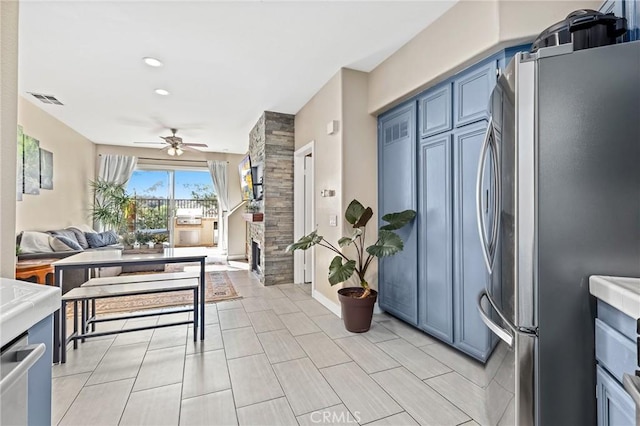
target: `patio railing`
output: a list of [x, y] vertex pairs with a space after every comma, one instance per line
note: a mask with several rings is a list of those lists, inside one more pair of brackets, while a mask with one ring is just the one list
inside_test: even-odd
[[[133, 198], [136, 210], [132, 213], [134, 230], [168, 229], [169, 213], [170, 200], [159, 198]], [[218, 205], [217, 200], [187, 199], [175, 199], [175, 208], [178, 209], [186, 208], [191, 209], [202, 209], [203, 217], [208, 218], [216, 218], [218, 215]]]

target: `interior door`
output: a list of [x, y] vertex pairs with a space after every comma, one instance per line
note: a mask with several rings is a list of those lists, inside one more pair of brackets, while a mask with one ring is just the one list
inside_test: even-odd
[[[313, 159], [311, 155], [307, 155], [304, 159], [304, 235], [307, 235], [314, 230], [313, 215]], [[312, 263], [313, 254], [312, 250], [304, 250], [304, 283], [311, 283], [313, 279]]]

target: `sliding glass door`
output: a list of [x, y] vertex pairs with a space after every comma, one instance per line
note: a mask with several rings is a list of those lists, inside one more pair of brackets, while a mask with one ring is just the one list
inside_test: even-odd
[[134, 199], [135, 208], [130, 221], [130, 230], [141, 235], [152, 235], [157, 240], [163, 240], [158, 235], [166, 235], [167, 242], [172, 246], [199, 246], [214, 247], [217, 243], [218, 202], [208, 170], [198, 169], [148, 169], [141, 165], [133, 174], [128, 184], [128, 192]]

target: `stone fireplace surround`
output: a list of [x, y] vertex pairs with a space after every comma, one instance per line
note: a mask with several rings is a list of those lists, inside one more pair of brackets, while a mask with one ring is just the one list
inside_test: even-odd
[[247, 237], [246, 252], [249, 264], [253, 266], [254, 243], [260, 247], [260, 263], [259, 271], [254, 271], [264, 285], [293, 283], [293, 255], [285, 252], [286, 247], [293, 242], [293, 200], [294, 124], [294, 115], [265, 111], [249, 134], [249, 152], [253, 166], [261, 165], [263, 173], [263, 198], [259, 203], [265, 219], [261, 222], [247, 223]]

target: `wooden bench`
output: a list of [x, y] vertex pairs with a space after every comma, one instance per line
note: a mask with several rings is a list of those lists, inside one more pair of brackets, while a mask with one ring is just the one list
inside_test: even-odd
[[[127, 280], [131, 276], [115, 277], [120, 278], [119, 283], [114, 282], [102, 285], [94, 285], [95, 281], [90, 280], [83, 286], [73, 289], [62, 295], [61, 312], [65, 315], [67, 303], [73, 303], [73, 332], [67, 339], [66, 334], [66, 320], [61, 321], [61, 329], [62, 343], [60, 362], [66, 363], [66, 345], [73, 340], [75, 350], [77, 347], [77, 341], [88, 338], [180, 325], [193, 324], [194, 329], [193, 339], [197, 340], [198, 319], [199, 279], [194, 277], [159, 280], [148, 280], [140, 282], [131, 282]], [[193, 308], [189, 308], [167, 311], [135, 314], [97, 319], [94, 315], [91, 319], [92, 323], [128, 319], [139, 318], [160, 315], [166, 315], [184, 312], [193, 312], [193, 321], [183, 321], [117, 330], [100, 332], [95, 332], [95, 327], [91, 332], [87, 331], [87, 319], [83, 311], [80, 331], [78, 325], [78, 302], [82, 303], [84, 308], [86, 302], [100, 299], [124, 296], [132, 296], [182, 291], [193, 290]], [[149, 275], [141, 275], [142, 278]]]

